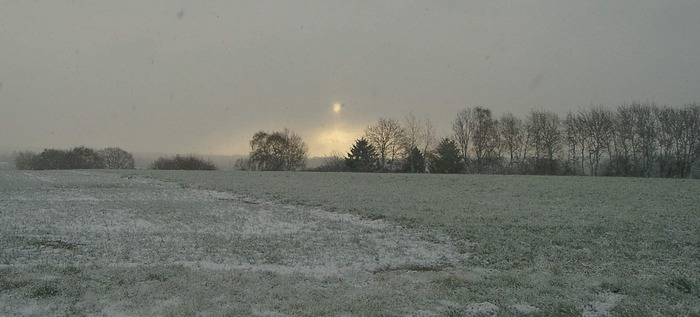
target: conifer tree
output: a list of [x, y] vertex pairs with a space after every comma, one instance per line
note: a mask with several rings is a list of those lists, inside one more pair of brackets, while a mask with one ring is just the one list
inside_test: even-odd
[[373, 146], [365, 139], [361, 138], [355, 142], [345, 161], [345, 163], [351, 171], [358, 172], [367, 172], [376, 171], [378, 168], [378, 156]]
[[409, 152], [409, 154], [404, 163], [403, 171], [409, 173], [421, 173], [425, 172], [425, 157], [417, 147], [413, 147]]
[[459, 149], [455, 141], [446, 138], [441, 141], [436, 149], [436, 152], [432, 161], [432, 171], [436, 173], [460, 173], [463, 169], [463, 165], [461, 162], [461, 157]]

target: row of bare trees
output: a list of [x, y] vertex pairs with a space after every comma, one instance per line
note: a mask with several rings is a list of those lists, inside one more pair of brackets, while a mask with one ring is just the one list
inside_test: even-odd
[[[380, 118], [376, 124], [368, 126], [365, 130], [364, 138], [371, 144], [377, 153], [378, 159], [378, 170], [385, 171], [398, 171], [402, 169], [403, 164], [407, 158], [416, 158], [415, 153], [412, 157], [411, 152], [420, 153], [422, 157], [426, 153], [432, 152], [436, 143], [436, 134], [431, 121], [427, 116], [424, 120], [417, 119], [413, 114], [409, 114], [405, 119], [404, 125], [396, 119], [386, 118]], [[416, 171], [416, 166], [410, 166], [410, 170]], [[415, 163], [414, 161], [409, 161], [408, 164]]]
[[683, 178], [688, 177], [700, 154], [700, 107], [695, 104], [687, 105], [681, 108], [659, 107], [653, 104], [634, 103], [621, 105], [614, 111], [601, 106], [594, 106], [574, 114], [569, 113], [563, 123], [565, 134], [565, 145], [569, 151], [568, 156], [579, 174], [652, 177], [672, 177]]
[[569, 112], [563, 120], [554, 112], [536, 109], [530, 111], [524, 120], [510, 114], [505, 114], [498, 120], [493, 119], [489, 110], [480, 108], [466, 109], [459, 113], [452, 126], [455, 140], [458, 144], [468, 171], [476, 172], [495, 172], [537, 174], [563, 174], [685, 178], [689, 176], [700, 155], [700, 106], [692, 104], [679, 108], [665, 106], [661, 107], [651, 103], [622, 104], [614, 110], [599, 105], [581, 109], [577, 113]]
[[[451, 172], [521, 174], [662, 177], [687, 178], [700, 157], [700, 107], [693, 103], [680, 108], [664, 106], [660, 107], [652, 103], [622, 104], [614, 110], [601, 106], [592, 106], [568, 113], [563, 119], [555, 112], [534, 108], [522, 119], [508, 112], [496, 119], [489, 109], [479, 107], [462, 109], [452, 123], [450, 137], [437, 142], [435, 131], [430, 119], [420, 120], [411, 114], [402, 122], [388, 118], [380, 118], [377, 123], [367, 127], [362, 140], [366, 140], [377, 154], [377, 170], [391, 172], [438, 172], [444, 169]], [[455, 162], [445, 161], [447, 157], [461, 164], [460, 168], [441, 169], [440, 166], [454, 166]], [[456, 146], [456, 155], [446, 155], [452, 145]], [[421, 162], [418, 170], [415, 162]]]

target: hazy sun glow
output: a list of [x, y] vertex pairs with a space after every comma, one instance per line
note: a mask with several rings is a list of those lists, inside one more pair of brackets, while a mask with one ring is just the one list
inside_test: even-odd
[[337, 103], [333, 104], [333, 110], [335, 113], [339, 113], [341, 110], [343, 106], [341, 103], [335, 102]]
[[343, 153], [348, 151], [355, 139], [357, 139], [362, 132], [362, 129], [357, 128], [341, 124], [324, 129], [319, 130], [315, 133], [316, 137], [310, 142], [310, 156], [323, 156], [328, 155], [334, 152]]

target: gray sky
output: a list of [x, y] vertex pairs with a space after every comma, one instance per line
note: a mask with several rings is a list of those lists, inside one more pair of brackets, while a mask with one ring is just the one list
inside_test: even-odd
[[[610, 1], [388, 1], [140, 1], [0, 1], [0, 151], [52, 148], [119, 146], [133, 152], [224, 154], [247, 154], [248, 141], [257, 130], [280, 130], [286, 126], [301, 135], [310, 147], [310, 155], [324, 155], [335, 149], [345, 153], [364, 127], [383, 116], [401, 119], [410, 112], [422, 119], [428, 114], [443, 137], [456, 114], [461, 108], [479, 106], [490, 108], [498, 116], [508, 111], [522, 117], [533, 107], [565, 112], [596, 103], [614, 107], [624, 102], [649, 100], [678, 107], [700, 99], [700, 1]], [[334, 113], [332, 107], [337, 101], [345, 105], [339, 113]]]

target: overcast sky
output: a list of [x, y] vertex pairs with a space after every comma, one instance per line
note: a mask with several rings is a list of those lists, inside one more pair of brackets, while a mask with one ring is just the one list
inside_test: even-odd
[[[309, 146], [312, 157], [328, 154], [334, 149], [346, 153], [354, 139], [360, 137], [364, 127], [382, 117], [404, 118], [410, 111], [420, 119], [428, 115], [444, 137], [457, 112], [462, 108], [480, 106], [492, 109], [497, 117], [508, 111], [522, 117], [533, 107], [553, 110], [561, 114], [597, 103], [613, 107], [625, 102], [649, 100], [678, 107], [700, 99], [700, 0], [515, 1], [374, 1], [354, 0], [328, 1], [0, 1], [0, 151], [87, 146], [96, 148], [119, 146], [130, 152], [225, 154], [248, 154], [248, 141], [257, 130], [279, 130], [286, 127], [300, 134]], [[345, 104], [339, 113], [332, 111], [335, 103]]]

